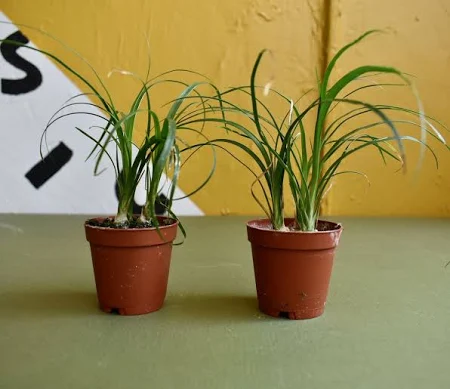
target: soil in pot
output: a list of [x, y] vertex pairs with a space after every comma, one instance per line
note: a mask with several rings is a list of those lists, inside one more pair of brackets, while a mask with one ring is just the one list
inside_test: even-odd
[[98, 299], [100, 308], [106, 312], [116, 312], [122, 315], [135, 315], [148, 313], [158, 310], [162, 307], [166, 295], [172, 248], [172, 244], [176, 236], [178, 224], [175, 220], [161, 217], [160, 221], [159, 232], [154, 228], [113, 228], [106, 226], [109, 222], [108, 218], [97, 218], [88, 220], [85, 224], [86, 238], [90, 243], [93, 266]]
[[[327, 298], [333, 263], [335, 250], [338, 244], [342, 230], [341, 225], [325, 221], [318, 221], [318, 231], [314, 232], [286, 231], [281, 232], [272, 229], [270, 221], [266, 219], [250, 221], [247, 225], [248, 238], [251, 243], [259, 308], [263, 313], [276, 317], [285, 317], [291, 319], [307, 319], [317, 317], [323, 314]], [[285, 219], [286, 226], [293, 225], [294, 219]]]

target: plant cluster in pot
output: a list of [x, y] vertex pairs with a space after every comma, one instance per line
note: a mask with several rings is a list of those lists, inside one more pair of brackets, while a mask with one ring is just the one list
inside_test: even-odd
[[[371, 147], [378, 151], [382, 160], [393, 159], [404, 165], [405, 160], [404, 141], [417, 142], [422, 150], [429, 148], [437, 162], [436, 155], [426, 141], [427, 134], [445, 145], [445, 141], [432, 122], [437, 122], [425, 115], [414, 86], [403, 73], [392, 67], [367, 65], [353, 69], [332, 83], [330, 78], [338, 60], [350, 49], [375, 31], [369, 31], [338, 51], [329, 63], [318, 86], [317, 97], [302, 107], [302, 98], [296, 102], [270, 87], [270, 83], [263, 88], [256, 86], [255, 79], [264, 51], [260, 53], [254, 65], [249, 86], [235, 87], [221, 93], [216, 99], [219, 104], [211, 108], [222, 115], [207, 120], [222, 123], [231, 136], [213, 139], [208, 143], [221, 147], [232, 145], [251, 158], [252, 164], [245, 163], [237, 153], [228, 153], [243, 164], [254, 176], [251, 193], [266, 215], [266, 219], [248, 221], [247, 227], [248, 238], [251, 243], [259, 309], [270, 316], [294, 319], [308, 319], [323, 315], [327, 297], [335, 252], [343, 230], [340, 224], [319, 219], [321, 203], [335, 177], [345, 173], [365, 174], [359, 172], [340, 170], [343, 161], [355, 153]], [[420, 108], [415, 110], [393, 105], [374, 104], [358, 99], [358, 91], [377, 87], [406, 86], [411, 88]], [[349, 90], [353, 82], [367, 76], [390, 75], [400, 79], [402, 83], [383, 82], [379, 83], [373, 82]], [[279, 119], [263, 99], [269, 93], [273, 94], [289, 107]], [[237, 93], [251, 97], [251, 106], [247, 109], [235, 104], [232, 96]], [[402, 135], [398, 129], [399, 122], [419, 129], [419, 136]], [[284, 204], [289, 195], [294, 201], [295, 215], [289, 219], [284, 216]], [[304, 119], [314, 114], [315, 124], [310, 137]], [[330, 121], [330, 113], [337, 105], [349, 108]], [[374, 129], [384, 126], [388, 131], [388, 135], [381, 135]], [[235, 118], [237, 113], [250, 120], [248, 125]], [[354, 124], [354, 118], [367, 118], [363, 125]], [[392, 118], [392, 114], [406, 115], [406, 119]], [[263, 96], [258, 97], [258, 90], [263, 90]]]
[[[176, 79], [174, 74], [195, 73], [185, 70], [168, 71], [149, 80], [150, 64], [144, 81], [131, 72], [118, 70], [110, 72], [133, 77], [140, 85], [128, 112], [119, 111], [105, 83], [91, 65], [82, 57], [75, 53], [88, 66], [94, 78], [93, 82], [52, 53], [10, 40], [0, 40], [4, 43], [37, 51], [51, 58], [75, 77], [89, 91], [69, 99], [50, 119], [41, 137], [41, 157], [46, 145], [47, 132], [55, 122], [72, 115], [90, 115], [102, 125], [93, 125], [89, 129], [75, 128], [94, 143], [88, 158], [95, 158], [95, 174], [100, 174], [100, 162], [106, 158], [114, 168], [118, 190], [118, 208], [115, 216], [91, 218], [84, 223], [86, 238], [90, 244], [98, 300], [101, 311], [116, 312], [122, 315], [133, 315], [149, 313], [160, 309], [164, 302], [167, 288], [172, 248], [179, 227], [185, 237], [185, 230], [172, 209], [177, 184], [182, 164], [179, 143], [186, 144], [179, 136], [180, 124], [186, 116], [193, 118], [203, 116], [202, 97], [197, 89], [202, 84], [208, 84], [204, 77], [200, 82], [187, 83]], [[158, 115], [153, 108], [150, 97], [155, 87], [164, 87], [169, 84], [181, 89], [181, 93], [164, 106], [165, 116]], [[133, 214], [134, 199], [138, 185], [143, 179], [145, 183], [146, 200], [140, 214]], [[141, 144], [135, 144], [137, 124], [145, 133]], [[204, 182], [183, 198], [192, 195], [203, 187], [211, 178], [215, 165]], [[88, 96], [92, 103], [77, 101], [82, 96]], [[191, 127], [187, 130], [193, 131], [205, 139], [200, 130]], [[157, 204], [165, 210], [158, 216], [155, 208]], [[166, 197], [161, 200], [160, 193], [165, 186]], [[170, 185], [164, 182], [164, 174], [171, 179]], [[92, 108], [100, 110], [103, 115], [93, 112]]]

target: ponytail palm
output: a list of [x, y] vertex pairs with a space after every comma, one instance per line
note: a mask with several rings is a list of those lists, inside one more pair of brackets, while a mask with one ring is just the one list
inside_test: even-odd
[[[81, 133], [93, 141], [93, 147], [87, 158], [95, 158], [94, 174], [101, 174], [100, 165], [104, 158], [108, 159], [114, 170], [118, 188], [118, 207], [114, 222], [116, 226], [127, 227], [132, 219], [134, 198], [139, 182], [144, 179], [146, 186], [146, 201], [138, 220], [140, 224], [158, 226], [159, 222], [155, 212], [155, 205], [163, 183], [163, 174], [170, 171], [171, 183], [167, 191], [166, 213], [170, 216], [176, 218], [171, 208], [181, 169], [181, 152], [177, 142], [180, 140], [179, 123], [186, 115], [190, 115], [194, 103], [185, 104], [188, 98], [194, 98], [195, 106], [203, 107], [203, 96], [196, 90], [203, 84], [209, 84], [205, 77], [193, 72], [182, 70], [169, 71], [149, 79], [150, 64], [144, 81], [130, 72], [119, 71], [119, 73], [133, 77], [141, 83], [132, 102], [126, 111], [119, 110], [110, 92], [102, 79], [92, 66], [80, 55], [52, 36], [36, 28], [20, 25], [22, 27], [34, 30], [56, 41], [72, 52], [87, 65], [93, 77], [93, 81], [55, 55], [48, 51], [30, 46], [18, 41], [7, 39], [0, 39], [0, 43], [24, 48], [41, 53], [54, 61], [76, 79], [86, 91], [67, 100], [59, 110], [51, 117], [42, 134], [40, 148], [42, 157], [45, 150], [47, 132], [59, 120], [75, 115], [87, 115], [100, 122], [100, 125], [92, 125], [88, 129], [75, 127]], [[179, 94], [163, 110], [168, 112], [163, 114], [157, 112], [152, 104], [152, 96], [156, 87], [163, 87], [166, 85], [179, 86]], [[201, 82], [188, 83], [174, 79], [174, 74], [188, 74], [201, 76]], [[144, 136], [142, 142], [136, 144], [136, 131], [139, 126]], [[211, 177], [212, 171], [203, 183], [190, 194], [197, 192]], [[202, 109], [197, 109], [194, 117], [201, 117], [205, 114]], [[79, 101], [79, 97], [87, 97], [91, 102]], [[138, 126], [136, 117], [145, 117]], [[75, 112], [67, 112], [69, 108]]]
[[[286, 195], [284, 181], [286, 180], [295, 205], [295, 225], [288, 227], [303, 231], [313, 231], [317, 229], [321, 203], [335, 176], [346, 173], [365, 174], [357, 171], [341, 170], [343, 162], [349, 157], [368, 148], [376, 149], [383, 160], [393, 159], [405, 166], [405, 141], [419, 143], [422, 149], [430, 150], [437, 164], [436, 154], [426, 142], [427, 134], [445, 144], [445, 140], [435, 126], [432, 119], [426, 116], [414, 87], [406, 75], [393, 67], [370, 65], [361, 66], [351, 70], [332, 83], [331, 79], [339, 59], [350, 49], [376, 31], [369, 31], [339, 50], [329, 63], [318, 86], [317, 98], [305, 107], [300, 107], [301, 100], [296, 102], [275, 90], [270, 91], [279, 97], [287, 107], [286, 114], [278, 118], [257, 94], [259, 89], [256, 85], [256, 76], [265, 51], [259, 54], [253, 68], [249, 86], [235, 87], [223, 92], [214, 99], [217, 103], [211, 110], [222, 113], [221, 117], [207, 120], [221, 123], [228, 132], [238, 137], [218, 137], [210, 142], [221, 147], [234, 146], [249, 156], [252, 164], [245, 163], [231, 152], [255, 177], [252, 194], [276, 230], [286, 230], [284, 208]], [[396, 105], [373, 104], [354, 97], [362, 89], [377, 87], [391, 87], [401, 85], [410, 87], [418, 103], [418, 110], [413, 110]], [[347, 92], [354, 82], [368, 76], [390, 75], [398, 78], [400, 83], [372, 83]], [[238, 93], [250, 97], [251, 109], [245, 109], [232, 103], [232, 96]], [[408, 124], [419, 131], [417, 136], [403, 135], [398, 128], [398, 124]], [[314, 128], [308, 133], [304, 119], [315, 114]], [[403, 113], [417, 120], [396, 120], [391, 117], [391, 113]], [[230, 113], [237, 113], [247, 119], [246, 124], [230, 119]], [[387, 136], [381, 136], [374, 130], [383, 125], [390, 131]], [[337, 115], [333, 111], [337, 105], [348, 108], [343, 114]], [[257, 197], [254, 188], [257, 184], [262, 190], [262, 197]], [[355, 117], [367, 120], [363, 125], [355, 125]]]

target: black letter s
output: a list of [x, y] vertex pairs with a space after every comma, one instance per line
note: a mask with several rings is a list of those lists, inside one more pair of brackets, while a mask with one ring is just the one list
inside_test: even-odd
[[[0, 51], [6, 61], [17, 68], [25, 72], [26, 76], [24, 78], [15, 80], [7, 79], [1, 79], [1, 90], [4, 94], [17, 95], [30, 92], [38, 88], [42, 82], [42, 76], [38, 68], [17, 54], [17, 50], [21, 47], [3, 41], [0, 46]], [[29, 41], [20, 31], [17, 31], [10, 35], [5, 39], [15, 41], [26, 45]]]

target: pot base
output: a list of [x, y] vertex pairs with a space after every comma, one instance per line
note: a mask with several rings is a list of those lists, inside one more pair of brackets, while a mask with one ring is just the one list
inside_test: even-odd
[[161, 307], [135, 308], [114, 308], [103, 305], [99, 305], [99, 307], [103, 312], [110, 313], [116, 313], [122, 316], [126, 316], [141, 315], [157, 311], [161, 309]]
[[260, 305], [259, 310], [263, 313], [269, 316], [279, 318], [284, 318], [292, 320], [299, 320], [310, 319], [315, 318], [321, 316], [324, 312], [324, 308], [305, 311], [306, 310], [288, 311], [281, 311], [274, 309], [269, 309], [265, 308]]

